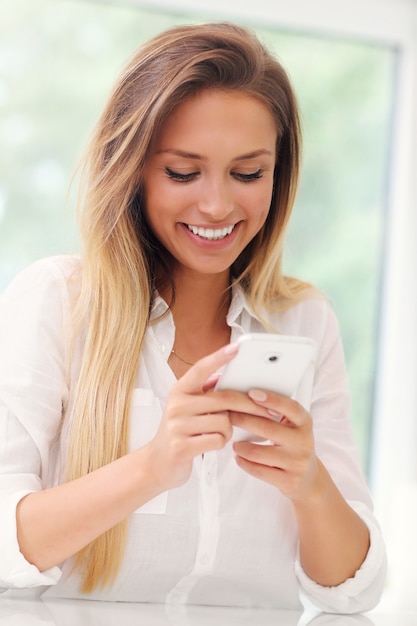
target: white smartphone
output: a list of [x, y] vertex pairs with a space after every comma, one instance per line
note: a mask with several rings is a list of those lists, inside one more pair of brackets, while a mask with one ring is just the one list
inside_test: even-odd
[[[262, 333], [243, 334], [238, 340], [239, 349], [235, 358], [226, 365], [214, 389], [219, 390], [231, 389], [246, 392], [254, 388], [272, 391], [289, 397], [293, 396], [309, 366], [314, 361], [316, 350], [316, 344], [312, 339], [307, 337]], [[233, 440], [255, 440], [248, 432], [236, 428]]]

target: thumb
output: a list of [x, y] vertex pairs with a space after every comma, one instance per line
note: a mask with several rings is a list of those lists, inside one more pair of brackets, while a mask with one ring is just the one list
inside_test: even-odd
[[210, 389], [217, 381], [217, 370], [230, 361], [235, 357], [238, 351], [238, 346], [235, 342], [225, 346], [198, 361], [181, 377], [177, 383], [177, 388], [186, 393], [199, 393], [203, 390]]

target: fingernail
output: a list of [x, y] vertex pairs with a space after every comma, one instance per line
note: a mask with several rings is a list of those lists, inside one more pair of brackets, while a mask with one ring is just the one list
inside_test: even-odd
[[237, 353], [238, 349], [238, 344], [236, 343], [230, 343], [224, 347], [224, 353], [227, 355], [231, 355]]
[[216, 373], [211, 374], [206, 381], [206, 385], [207, 384], [214, 382], [218, 382], [216, 381], [221, 377], [221, 373], [219, 372], [214, 372]]
[[267, 400], [267, 394], [264, 390], [253, 389], [248, 392], [249, 397], [250, 397], [255, 401], [263, 402], [263, 401]]

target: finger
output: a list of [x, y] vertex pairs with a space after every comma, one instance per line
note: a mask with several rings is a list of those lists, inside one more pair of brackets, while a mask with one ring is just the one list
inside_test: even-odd
[[204, 397], [208, 400], [214, 402], [214, 406], [223, 407], [231, 412], [263, 417], [270, 418], [270, 413], [266, 407], [259, 406], [254, 403], [245, 392], [230, 390], [219, 390], [211, 391], [209, 390]]
[[285, 426], [274, 420], [271, 416], [265, 417], [253, 415], [247, 415], [240, 413], [230, 412], [230, 420], [233, 425], [243, 429], [263, 439], [273, 441], [275, 444], [280, 445], [284, 443], [289, 444], [288, 439], [292, 431], [296, 429]]
[[178, 389], [187, 393], [200, 393], [203, 389], [208, 379], [212, 376], [224, 365], [233, 359], [236, 355], [238, 351], [238, 346], [235, 342], [225, 346], [213, 353], [199, 360], [180, 378], [176, 384]]
[[229, 440], [222, 433], [214, 433], [202, 434], [191, 438], [188, 443], [190, 451], [192, 458], [199, 456], [211, 451], [223, 449]]
[[247, 473], [255, 478], [271, 484], [280, 488], [280, 482], [287, 472], [278, 467], [272, 467], [261, 464], [258, 464], [247, 460], [242, 457], [237, 456], [235, 460], [236, 460], [237, 465]]
[[183, 436], [176, 439], [166, 446], [166, 455], [170, 458], [170, 451], [174, 456], [174, 458], [181, 462], [187, 461], [199, 456], [209, 451], [223, 449], [229, 440], [230, 439], [221, 432], [210, 432], [208, 433], [197, 434], [193, 436]]
[[267, 409], [272, 417], [286, 418], [286, 422], [290, 421], [297, 426], [301, 426], [308, 422], [310, 417], [307, 411], [297, 402], [291, 398], [264, 390], [257, 389], [253, 389], [248, 392], [249, 397], [253, 400], [254, 403]]
[[[253, 454], [240, 455], [243, 450], [239, 445], [239, 452], [235, 458], [237, 465], [246, 472], [252, 476], [276, 486], [285, 495], [293, 499], [303, 497], [312, 486], [320, 464], [316, 456], [311, 454], [309, 458], [305, 463], [301, 459], [295, 460], [288, 455], [282, 449], [278, 449], [275, 458], [275, 464], [265, 463], [265, 459], [259, 458], [256, 461], [245, 457]], [[257, 447], [261, 450], [264, 446], [252, 444], [253, 448]], [[233, 448], [238, 448], [237, 442]], [[272, 452], [272, 446], [269, 452]]]
[[233, 431], [231, 423], [227, 412], [220, 413], [216, 413], [196, 416], [189, 420], [186, 420], [184, 425], [185, 435], [193, 437], [203, 435], [218, 433], [224, 437], [226, 441], [231, 439]]
[[271, 441], [277, 446], [285, 447], [296, 451], [298, 455], [307, 454], [314, 445], [314, 439], [311, 419], [303, 426], [295, 426], [292, 422], [288, 425], [282, 417], [280, 422], [270, 416], [266, 417], [268, 418], [240, 413], [229, 412], [229, 416], [231, 424], [245, 430], [262, 439]]
[[220, 413], [226, 411], [262, 416], [268, 418], [270, 417], [267, 409], [256, 405], [251, 400], [246, 393], [227, 390], [217, 391], [209, 390], [204, 393], [182, 393], [176, 394], [171, 398], [167, 411], [170, 417], [180, 417], [200, 415], [211, 413]]
[[221, 375], [220, 372], [215, 372], [215, 373], [209, 376], [209, 377], [204, 384], [202, 388], [204, 392], [208, 391], [214, 388], [218, 381]]
[[233, 447], [234, 451], [237, 456], [247, 461], [258, 465], [262, 465], [278, 469], [285, 470], [297, 463], [294, 459], [292, 455], [288, 453], [288, 450], [278, 446], [272, 445], [259, 445], [248, 442], [234, 442]]

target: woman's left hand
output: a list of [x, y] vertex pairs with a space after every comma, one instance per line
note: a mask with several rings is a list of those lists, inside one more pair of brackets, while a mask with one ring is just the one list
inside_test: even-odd
[[267, 440], [264, 445], [248, 442], [234, 442], [237, 464], [249, 474], [275, 486], [292, 501], [298, 529], [300, 561], [304, 570], [310, 578], [322, 586], [331, 587], [336, 586], [353, 577], [365, 559], [370, 545], [369, 531], [365, 523], [351, 507], [337, 488], [330, 475], [315, 453], [315, 449], [311, 416], [298, 402], [280, 395], [255, 389], [248, 393], [255, 405], [268, 409], [272, 419], [238, 412], [228, 413], [232, 423]]
[[267, 391], [255, 389], [249, 392], [249, 396], [256, 405], [266, 408], [271, 415], [271, 419], [247, 414], [230, 412], [231, 423], [269, 441], [262, 445], [245, 441], [233, 443], [238, 465], [249, 474], [275, 486], [286, 496], [295, 502], [314, 496], [318, 486], [320, 472], [319, 468], [320, 464], [315, 452], [314, 440], [311, 415], [297, 402], [287, 397]]

